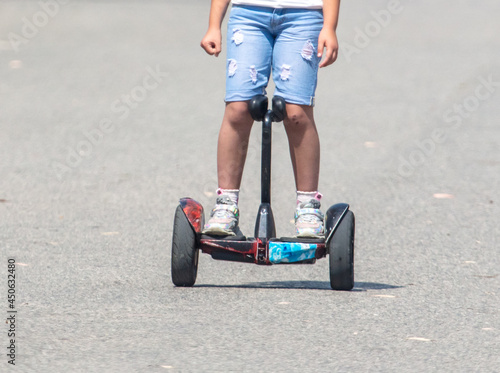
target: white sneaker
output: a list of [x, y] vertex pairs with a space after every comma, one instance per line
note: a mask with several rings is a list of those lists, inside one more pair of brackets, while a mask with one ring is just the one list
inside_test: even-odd
[[300, 204], [297, 208], [295, 214], [295, 221], [296, 237], [313, 238], [324, 238], [324, 214], [320, 211], [321, 203], [316, 199], [309, 200], [311, 201]]
[[239, 220], [239, 210], [236, 204], [226, 195], [222, 195], [217, 197], [215, 206], [211, 212], [209, 221], [206, 223], [202, 234], [221, 236], [235, 236]]

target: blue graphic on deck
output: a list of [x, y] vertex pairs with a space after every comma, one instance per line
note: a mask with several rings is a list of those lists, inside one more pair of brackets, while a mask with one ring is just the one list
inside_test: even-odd
[[315, 258], [315, 253], [317, 248], [317, 244], [298, 243], [280, 242], [269, 242], [269, 258], [270, 262], [275, 264], [280, 263], [293, 263]]

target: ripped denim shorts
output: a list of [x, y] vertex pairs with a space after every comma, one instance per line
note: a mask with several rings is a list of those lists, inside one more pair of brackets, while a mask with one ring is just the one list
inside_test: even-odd
[[317, 49], [318, 37], [323, 25], [323, 15], [321, 9], [278, 9], [263, 7], [233, 5], [228, 23], [227, 46], [226, 102], [245, 101], [258, 94], [265, 94], [272, 68], [273, 79], [276, 88], [274, 94], [284, 98], [287, 103], [313, 106], [317, 80], [318, 68], [320, 60], [317, 56]]

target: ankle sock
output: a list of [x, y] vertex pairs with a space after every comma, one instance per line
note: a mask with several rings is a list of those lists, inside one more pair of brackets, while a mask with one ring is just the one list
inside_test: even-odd
[[322, 194], [317, 191], [307, 192], [301, 191], [297, 191], [297, 201], [296, 199], [297, 208], [300, 204], [308, 202], [312, 199], [316, 199], [316, 200], [320, 201], [322, 197]]
[[239, 195], [239, 189], [226, 189], [218, 188], [216, 191], [217, 196], [223, 195], [227, 195], [231, 200], [233, 202], [237, 205], [238, 205]]

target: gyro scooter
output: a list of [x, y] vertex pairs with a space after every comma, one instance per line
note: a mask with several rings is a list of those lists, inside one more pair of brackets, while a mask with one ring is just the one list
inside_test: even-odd
[[344, 203], [335, 204], [328, 209], [325, 216], [325, 236], [321, 239], [286, 237], [277, 238], [274, 219], [271, 207], [271, 133], [272, 122], [280, 122], [285, 118], [286, 104], [283, 98], [275, 96], [272, 101], [272, 109], [268, 109], [268, 98], [263, 95], [257, 95], [249, 103], [249, 110], [253, 119], [262, 122], [261, 195], [261, 202], [256, 219], [254, 237], [247, 238], [238, 230], [236, 236], [208, 236], [201, 233], [204, 226], [204, 210], [201, 204], [190, 198], [181, 198], [175, 213], [172, 242], [171, 265], [171, 274], [174, 285], [188, 287], [193, 286], [196, 280], [198, 265], [199, 252], [210, 254], [213, 259], [219, 260], [243, 262], [265, 265], [288, 264], [312, 264], [329, 254], [330, 283], [333, 290], [351, 290], [354, 285], [354, 248], [355, 220], [353, 212], [349, 210], [349, 205]]

